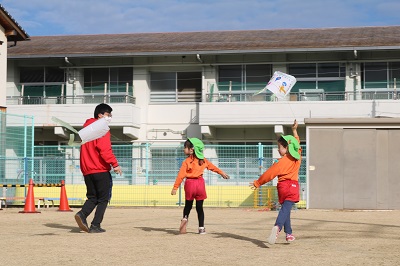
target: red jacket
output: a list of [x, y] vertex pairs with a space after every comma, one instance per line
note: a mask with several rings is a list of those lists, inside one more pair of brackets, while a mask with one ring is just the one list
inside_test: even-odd
[[[111, 166], [114, 168], [118, 166], [118, 162], [112, 150], [111, 145], [111, 136], [109, 131], [104, 136], [95, 140], [85, 143], [81, 145], [80, 154], [80, 165], [81, 171], [84, 176], [95, 173], [107, 172], [111, 170]], [[84, 126], [85, 127], [98, 120], [94, 118], [86, 119]]]

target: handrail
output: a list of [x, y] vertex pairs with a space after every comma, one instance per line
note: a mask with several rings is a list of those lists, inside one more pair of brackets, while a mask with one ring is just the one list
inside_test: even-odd
[[[54, 96], [50, 97], [36, 96], [7, 96], [6, 101], [7, 105], [32, 105], [55, 104], [92, 104], [100, 102], [113, 103], [120, 103], [135, 104], [136, 98], [121, 92], [105, 94], [103, 93], [94, 93], [72, 96]], [[364, 100], [396, 100], [400, 98], [400, 92], [396, 90], [365, 89], [360, 91], [331, 91], [327, 92], [322, 90], [302, 90], [299, 92], [292, 92], [287, 96], [285, 100], [290, 101], [341, 101]], [[211, 93], [207, 93], [204, 98], [204, 101], [213, 102], [235, 102], [274, 101], [278, 100], [273, 94], [267, 91], [254, 96], [255, 91], [219, 91]], [[155, 92], [151, 92], [152, 102], [201, 102], [201, 93], [197, 92], [189, 93], [180, 93], [176, 96], [169, 93]]]
[[123, 93], [113, 93], [105, 95], [101, 93], [92, 93], [88, 94], [72, 96], [53, 96], [49, 97], [39, 96], [7, 96], [6, 99], [7, 105], [32, 105], [55, 104], [90, 104], [102, 102], [111, 103], [124, 103], [135, 104], [136, 98], [130, 95]]

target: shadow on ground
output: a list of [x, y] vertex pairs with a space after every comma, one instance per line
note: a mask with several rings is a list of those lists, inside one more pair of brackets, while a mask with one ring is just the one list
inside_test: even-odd
[[156, 228], [150, 227], [134, 227], [144, 231], [149, 232], [154, 231], [163, 232], [174, 235], [178, 235], [181, 233], [175, 229]]
[[269, 248], [263, 241], [256, 239], [250, 238], [235, 234], [222, 232], [223, 233], [214, 233], [212, 234], [217, 236], [217, 238], [231, 238], [244, 241], [250, 242], [256, 245], [261, 248]]
[[44, 226], [52, 228], [61, 229], [71, 230], [70, 231], [70, 232], [75, 233], [80, 233], [81, 231], [79, 227], [77, 226], [68, 226], [60, 224], [54, 223], [48, 223], [44, 224]]

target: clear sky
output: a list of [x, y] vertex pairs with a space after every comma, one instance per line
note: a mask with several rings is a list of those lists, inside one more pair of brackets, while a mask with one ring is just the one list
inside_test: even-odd
[[2, 5], [30, 36], [93, 34], [172, 32], [232, 30], [253, 30], [260, 29], [350, 27], [359, 26], [381, 26], [400, 25], [400, 0], [255, 0], [1, 0]]

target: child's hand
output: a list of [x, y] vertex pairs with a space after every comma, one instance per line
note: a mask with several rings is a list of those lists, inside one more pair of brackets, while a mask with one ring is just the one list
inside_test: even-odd
[[293, 125], [292, 126], [292, 130], [297, 130], [298, 124], [296, 119], [295, 118]]
[[257, 188], [254, 183], [255, 182], [251, 182], [250, 181], [249, 186], [252, 190], [256, 190]]
[[176, 195], [177, 190], [176, 189], [172, 189], [171, 194], [172, 195]]
[[221, 175], [224, 179], [230, 179], [230, 176], [227, 174], [223, 172]]

